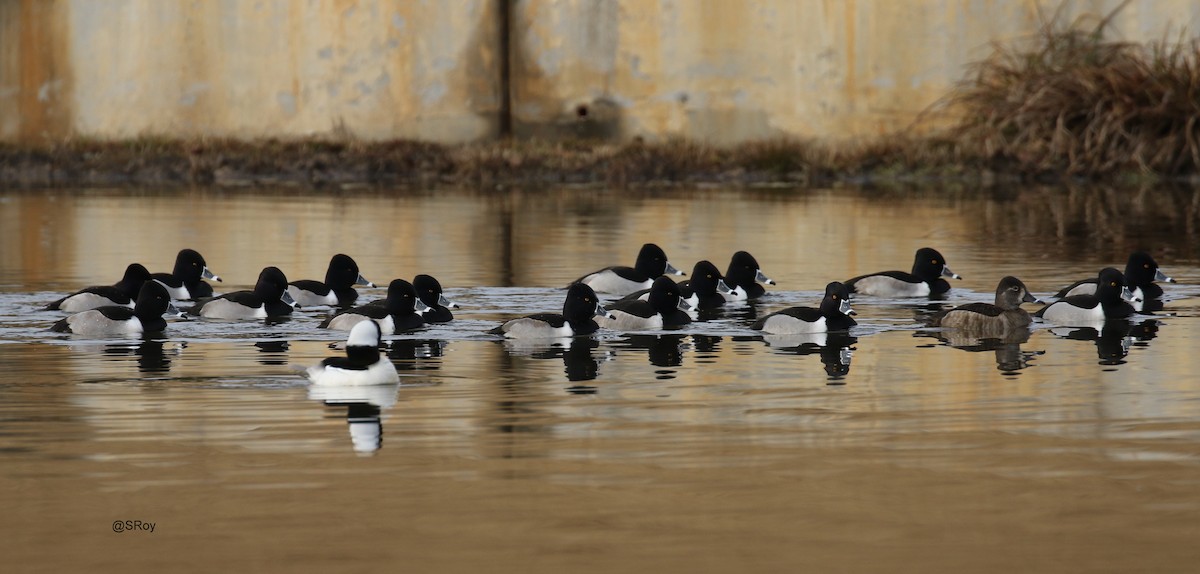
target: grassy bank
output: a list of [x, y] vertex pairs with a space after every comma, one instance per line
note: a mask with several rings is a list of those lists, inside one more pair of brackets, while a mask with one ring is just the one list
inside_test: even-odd
[[721, 147], [683, 141], [644, 143], [506, 141], [455, 146], [409, 141], [260, 140], [240, 141], [226, 139], [105, 141], [77, 140], [31, 144], [0, 144], [0, 185], [26, 187], [73, 185], [271, 185], [338, 186], [426, 184], [491, 185], [599, 184], [620, 186], [713, 183], [740, 184], [771, 183], [822, 186], [838, 183], [953, 181], [984, 184], [996, 181], [1166, 180], [1195, 182], [1200, 171], [1200, 43], [1194, 40], [1141, 45], [1109, 40], [1104, 19], [1090, 28], [1050, 21], [1036, 38], [996, 47], [991, 56], [973, 65], [971, 74], [921, 119], [941, 129], [915, 129], [866, 142], [833, 144], [801, 140], [776, 140]]
[[221, 186], [268, 185], [336, 186], [450, 183], [466, 185], [543, 184], [667, 185], [711, 182], [737, 184], [776, 182], [810, 185], [877, 178], [992, 177], [983, 171], [971, 170], [951, 157], [955, 147], [930, 140], [906, 141], [898, 138], [882, 143], [842, 149], [796, 140], [749, 143], [732, 147], [717, 147], [688, 142], [634, 143], [509, 141], [453, 146], [407, 141], [373, 142], [302, 141], [170, 140], [139, 140], [123, 142], [73, 141], [34, 146], [0, 145], [0, 184], [30, 187], [58, 185], [155, 185], [212, 184]]

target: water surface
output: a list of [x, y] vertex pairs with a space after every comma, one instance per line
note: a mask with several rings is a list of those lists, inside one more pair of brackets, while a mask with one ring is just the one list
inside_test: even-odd
[[[1200, 556], [1200, 388], [1196, 350], [1200, 337], [1200, 265], [1194, 192], [1021, 189], [1001, 193], [852, 190], [701, 190], [628, 193], [610, 190], [313, 192], [188, 190], [0, 192], [0, 502], [8, 511], [0, 552], [17, 571], [166, 569], [312, 571], [381, 569], [550, 572], [664, 569], [698, 571], [1190, 571]], [[332, 253], [349, 253], [376, 284], [431, 272], [462, 306], [453, 323], [387, 338], [402, 384], [368, 389], [313, 390], [296, 371], [336, 352], [345, 335], [314, 328], [327, 311], [307, 308], [283, 322], [174, 321], [162, 340], [95, 339], [46, 332], [60, 315], [37, 308], [80, 286], [114, 282], [132, 260], [165, 271], [183, 246], [198, 249], [225, 280], [217, 291], [249, 288], [263, 265], [279, 265], [292, 279], [321, 278]], [[660, 243], [678, 268], [709, 258], [723, 269], [736, 249], [749, 249], [778, 284], [759, 302], [735, 304], [679, 332], [613, 333], [544, 344], [505, 343], [483, 333], [505, 317], [560, 308], [565, 283], [597, 267], [631, 262], [644, 241]], [[921, 328], [917, 319], [949, 304], [989, 300], [1001, 275], [1016, 274], [1040, 297], [1108, 265], [1120, 267], [1133, 249], [1148, 249], [1179, 283], [1168, 286], [1164, 311], [1096, 331], [1037, 327], [1025, 338], [988, 344]], [[848, 334], [801, 338], [764, 337], [746, 328], [753, 318], [789, 305], [816, 305], [826, 282], [884, 269], [908, 269], [917, 247], [937, 247], [963, 278], [946, 301], [855, 300], [860, 325]], [[114, 521], [154, 522], [154, 531], [113, 532]]]

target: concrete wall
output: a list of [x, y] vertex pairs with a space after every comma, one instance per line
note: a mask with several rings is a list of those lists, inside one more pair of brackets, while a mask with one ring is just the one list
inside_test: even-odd
[[[684, 137], [723, 143], [781, 136], [836, 138], [875, 135], [906, 127], [966, 73], [966, 64], [988, 54], [992, 43], [1029, 35], [1061, 2], [1026, 0], [461, 0], [445, 2], [383, 0], [0, 0], [0, 140], [58, 138], [76, 134], [115, 139], [142, 135], [262, 137], [266, 136], [349, 135], [366, 139], [415, 138], [446, 142], [491, 139], [500, 133], [504, 86], [501, 62], [505, 9], [511, 21], [511, 123], [518, 136], [596, 136], [622, 139]], [[1169, 33], [1200, 29], [1200, 2], [1189, 0], [1133, 0], [1114, 20], [1116, 36], [1133, 41], [1159, 40]], [[1107, 15], [1121, 0], [1061, 1], [1067, 20]]]
[[410, 138], [457, 141], [490, 137], [496, 134], [501, 90], [497, 70], [500, 22], [495, 1], [414, 2], [405, 0], [321, 1], [297, 0], [0, 0], [0, 137], [7, 139], [78, 134], [117, 138], [150, 134], [252, 137], [347, 133], [367, 139]]

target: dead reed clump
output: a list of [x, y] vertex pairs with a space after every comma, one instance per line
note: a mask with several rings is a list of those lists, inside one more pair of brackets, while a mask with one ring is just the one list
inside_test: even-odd
[[1091, 177], [1107, 176], [1121, 172], [1138, 172], [1170, 177], [1198, 173], [1200, 165], [1200, 41], [1160, 42], [1148, 46], [1106, 39], [1111, 14], [1090, 30], [1060, 24], [1057, 16], [1044, 26], [1032, 43], [997, 46], [992, 55], [973, 65], [973, 75], [959, 85], [949, 100], [963, 119], [950, 133], [967, 151], [995, 164], [1010, 164], [1027, 173]]
[[681, 140], [671, 140], [665, 142], [647, 143], [636, 141], [620, 147], [605, 162], [603, 171], [606, 183], [623, 185], [631, 183], [686, 182], [710, 178], [712, 174], [722, 172], [729, 168], [726, 151], [703, 143]]
[[734, 147], [731, 151], [731, 163], [749, 171], [769, 175], [779, 179], [792, 179], [809, 178], [818, 167], [824, 164], [827, 155], [824, 148], [810, 142], [793, 139], [772, 139], [754, 142], [750, 142]]

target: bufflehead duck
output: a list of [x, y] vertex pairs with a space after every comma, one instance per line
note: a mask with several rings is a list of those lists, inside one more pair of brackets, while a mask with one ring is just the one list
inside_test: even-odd
[[320, 364], [308, 367], [306, 371], [307, 376], [315, 385], [346, 386], [376, 385], [393, 384], [399, 382], [399, 376], [393, 364], [379, 352], [382, 334], [379, 325], [373, 321], [362, 321], [351, 328], [346, 344], [346, 356], [325, 358]]

